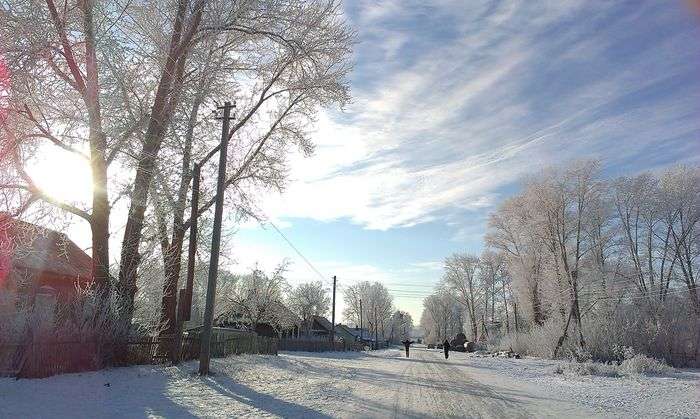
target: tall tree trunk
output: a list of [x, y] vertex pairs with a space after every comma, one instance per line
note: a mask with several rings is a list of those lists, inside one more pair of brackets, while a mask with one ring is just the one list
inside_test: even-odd
[[[176, 331], [177, 292], [182, 262], [182, 255], [186, 230], [184, 226], [184, 216], [187, 203], [187, 196], [190, 189], [189, 186], [192, 176], [190, 168], [191, 164], [191, 153], [195, 126], [197, 122], [198, 112], [203, 100], [203, 94], [198, 94], [195, 98], [189, 115], [182, 162], [180, 182], [176, 204], [173, 214], [172, 238], [167, 249], [163, 254], [165, 275], [163, 287], [160, 322], [163, 335], [173, 335]], [[201, 81], [198, 85], [200, 93], [204, 87]]]
[[577, 286], [577, 280], [574, 284], [574, 307], [575, 311], [574, 313], [576, 320], [578, 330], [579, 338], [579, 346], [581, 349], [585, 349], [585, 343], [582, 326], [582, 321], [581, 317], [580, 304]]
[[533, 312], [533, 319], [536, 324], [540, 326], [544, 324], [544, 315], [542, 311], [541, 301], [539, 293], [539, 287], [536, 281], [535, 284], [532, 288], [531, 300]]
[[87, 107], [89, 122], [90, 161], [93, 187], [91, 224], [92, 242], [92, 262], [93, 278], [96, 284], [106, 296], [109, 291], [110, 284], [109, 263], [109, 221], [110, 207], [108, 199], [106, 152], [106, 137], [102, 128], [101, 109], [99, 97], [99, 84], [93, 16], [93, 5], [91, 0], [86, 0], [82, 3], [83, 13], [83, 24], [85, 36], [85, 89], [83, 95]]
[[184, 233], [177, 237], [170, 244], [167, 251], [163, 255], [165, 266], [165, 276], [163, 286], [163, 293], [161, 303], [160, 328], [162, 336], [172, 336], [176, 330], [176, 320], [177, 298], [178, 283], [181, 267], [182, 252]]
[[557, 357], [559, 351], [568, 335], [568, 331], [571, 320], [574, 313], [574, 306], [572, 303], [562, 334], [558, 340], [558, 341], [553, 353], [554, 357]]
[[143, 147], [139, 155], [137, 169], [132, 192], [130, 209], [122, 243], [119, 278], [119, 289], [124, 301], [120, 317], [122, 322], [130, 323], [133, 315], [136, 287], [137, 271], [140, 261], [139, 245], [141, 240], [148, 195], [156, 166], [156, 160], [166, 131], [171, 119], [171, 114], [177, 105], [182, 84], [187, 55], [187, 45], [190, 39], [183, 39], [183, 34], [191, 38], [201, 18], [203, 3], [199, 1], [193, 11], [190, 23], [185, 30], [183, 27], [189, 2], [185, 0], [180, 0], [171, 38], [166, 62], [160, 78], [153, 105]]
[[502, 288], [503, 295], [503, 299], [505, 311], [506, 321], [506, 332], [509, 333], [510, 331], [509, 319], [508, 304], [507, 297], [505, 289], [505, 285]]

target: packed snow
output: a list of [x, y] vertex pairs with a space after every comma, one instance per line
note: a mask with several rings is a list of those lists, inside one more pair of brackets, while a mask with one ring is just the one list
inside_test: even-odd
[[700, 370], [688, 370], [656, 376], [597, 377], [557, 372], [561, 362], [536, 359], [509, 359], [471, 356], [453, 352], [447, 361], [440, 351], [414, 347], [408, 360], [398, 348], [366, 353], [284, 353], [278, 356], [245, 355], [213, 360], [213, 376], [201, 378], [196, 375], [197, 362], [189, 362], [176, 367], [156, 366], [138, 366], [31, 380], [0, 379], [0, 417], [91, 417], [95, 418], [136, 417], [486, 417], [698, 417], [700, 413]]

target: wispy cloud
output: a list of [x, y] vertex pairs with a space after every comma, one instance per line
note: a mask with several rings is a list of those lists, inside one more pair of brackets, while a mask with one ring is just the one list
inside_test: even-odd
[[[677, 5], [640, 2], [633, 5], [587, 2], [485, 2], [465, 7], [461, 1], [440, 1], [427, 6], [411, 2], [365, 2], [352, 3], [349, 11], [362, 39], [357, 52], [358, 68], [353, 85], [355, 101], [345, 114], [325, 113], [316, 132], [317, 156], [310, 160], [294, 160], [293, 181], [285, 195], [265, 202], [265, 210], [274, 217], [303, 217], [326, 221], [345, 218], [366, 228], [383, 230], [435, 220], [461, 224], [460, 231], [471, 231], [470, 222], [469, 212], [484, 212], [500, 200], [504, 189], [526, 174], [546, 165], [581, 157], [603, 157], [610, 166], [636, 171], [645, 164], [667, 164], [687, 157], [687, 142], [700, 132], [697, 110], [700, 82], [693, 76], [700, 50], [684, 42], [698, 35]], [[656, 152], [661, 145], [675, 141], [673, 149]]]

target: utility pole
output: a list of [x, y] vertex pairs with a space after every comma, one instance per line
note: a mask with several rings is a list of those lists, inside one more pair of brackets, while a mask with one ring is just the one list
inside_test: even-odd
[[362, 305], [362, 301], [360, 298], [359, 302], [360, 308], [360, 341], [362, 344], [363, 340], [363, 314]]
[[330, 335], [330, 340], [333, 346], [334, 349], [335, 347], [334, 341], [335, 333], [335, 321], [336, 299], [336, 281], [337, 279], [335, 275], [333, 276], [333, 280], [332, 311], [332, 327]]
[[219, 163], [217, 183], [212, 243], [209, 269], [204, 322], [200, 344], [200, 352], [199, 375], [207, 375], [209, 372], [210, 358], [210, 349], [213, 325], [214, 305], [215, 299], [221, 236], [223, 208], [226, 176], [226, 168], [227, 150], [229, 135], [229, 125], [231, 118], [231, 110], [234, 106], [230, 102], [226, 102], [223, 107], [217, 107], [224, 110], [223, 119], [221, 141], [219, 152]]
[[378, 343], [378, 327], [376, 306], [374, 306], [374, 318], [375, 338], [375, 349], [377, 349], [379, 348]]

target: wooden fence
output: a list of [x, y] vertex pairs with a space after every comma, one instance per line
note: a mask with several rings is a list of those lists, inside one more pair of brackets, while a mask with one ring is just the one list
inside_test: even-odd
[[[108, 366], [120, 366], [140, 364], [156, 364], [169, 362], [168, 350], [173, 339], [169, 337], [152, 337], [126, 343], [106, 342], [54, 341], [50, 342], [35, 342], [24, 344], [0, 344], [0, 376], [12, 376], [24, 378], [35, 378], [46, 377], [58, 374], [98, 370]], [[278, 351], [300, 351], [317, 352], [340, 351], [363, 351], [363, 345], [359, 342], [338, 342], [332, 343], [326, 340], [277, 339], [242, 333], [233, 335], [229, 334], [212, 334], [211, 351], [212, 357], [222, 357], [241, 354], [264, 354], [277, 355]], [[181, 357], [183, 361], [199, 358], [200, 338], [195, 335], [182, 338]]]
[[318, 352], [341, 351], [363, 351], [363, 345], [359, 342], [331, 342], [327, 340], [312, 340], [290, 339], [283, 339], [278, 341], [278, 349], [281, 351], [295, 351]]
[[[120, 366], [140, 364], [152, 364], [167, 363], [169, 359], [166, 348], [170, 347], [172, 338], [153, 337], [126, 343], [104, 342], [81, 342], [75, 341], [53, 342], [37, 342], [26, 344], [0, 344], [0, 376], [12, 376], [22, 378], [40, 378], [59, 374], [98, 370], [108, 366]], [[255, 335], [243, 335], [232, 338], [214, 337], [211, 344], [211, 357], [224, 357], [236, 354], [277, 354], [277, 340]], [[181, 360], [190, 360], [199, 358], [200, 340], [196, 337], [186, 337], [182, 339]]]
[[260, 354], [277, 355], [278, 349], [278, 343], [276, 339], [259, 336], [251, 334], [249, 335], [243, 335], [233, 338], [217, 339], [217, 335], [213, 335], [213, 339], [211, 343], [211, 351], [212, 357], [223, 357], [231, 355], [248, 354]]

